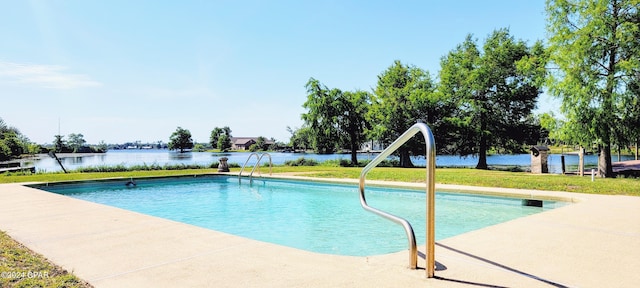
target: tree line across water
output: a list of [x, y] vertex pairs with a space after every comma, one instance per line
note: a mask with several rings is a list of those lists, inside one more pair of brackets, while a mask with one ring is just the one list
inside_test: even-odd
[[[302, 116], [305, 125], [292, 131], [292, 142], [298, 146], [313, 147], [318, 153], [327, 153], [346, 147], [352, 150], [352, 162], [356, 163], [355, 149], [366, 140], [376, 139], [383, 143], [390, 143], [417, 121], [425, 121], [435, 134], [438, 153], [465, 155], [478, 155], [477, 168], [487, 169], [486, 156], [489, 149], [501, 153], [523, 152], [529, 145], [544, 141], [592, 147], [596, 147], [600, 156], [598, 171], [601, 176], [613, 176], [611, 148], [637, 147], [640, 143], [640, 30], [640, 2], [636, 0], [591, 1], [587, 0], [561, 1], [548, 0], [546, 6], [548, 39], [546, 47], [539, 41], [531, 45], [510, 35], [508, 28], [493, 31], [481, 45], [470, 35], [454, 49], [442, 57], [437, 77], [422, 69], [396, 61], [378, 76], [377, 86], [371, 91], [343, 91], [337, 88], [329, 88], [313, 77], [306, 83], [307, 99], [303, 106], [307, 111]], [[549, 94], [562, 100], [561, 118], [549, 113], [533, 115], [537, 100], [544, 88]], [[409, 155], [423, 154], [424, 144], [417, 140], [399, 149], [401, 166], [412, 167]]]
[[83, 134], [77, 133], [73, 133], [69, 134], [66, 140], [63, 135], [54, 135], [53, 145], [46, 147], [30, 141], [28, 137], [20, 132], [18, 128], [9, 125], [0, 117], [0, 161], [4, 161], [19, 157], [24, 154], [31, 154], [46, 153], [50, 151], [61, 153], [103, 153], [107, 151], [107, 144], [103, 142], [97, 145], [87, 146]]
[[[486, 155], [490, 149], [503, 153], [522, 153], [526, 144], [536, 144], [543, 134], [541, 127], [531, 113], [535, 106], [545, 74], [546, 52], [540, 41], [529, 47], [523, 40], [515, 40], [505, 28], [493, 32], [481, 47], [471, 36], [442, 58], [438, 82], [425, 70], [396, 61], [378, 76], [377, 85], [373, 91], [342, 91], [336, 88], [328, 88], [312, 77], [306, 84], [308, 95], [303, 107], [308, 111], [302, 115], [304, 126], [296, 130], [293, 138], [296, 145], [310, 146], [320, 153], [329, 153], [347, 146], [352, 152], [352, 163], [357, 164], [356, 151], [364, 141], [374, 139], [385, 144], [391, 143], [418, 121], [426, 122], [433, 132], [439, 154], [479, 155], [477, 168], [488, 169]], [[400, 165], [404, 167], [412, 167], [410, 155], [424, 155], [425, 144], [416, 138], [399, 149]]]

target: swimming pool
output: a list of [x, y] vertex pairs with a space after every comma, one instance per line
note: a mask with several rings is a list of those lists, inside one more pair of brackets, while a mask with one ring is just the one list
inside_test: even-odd
[[[360, 256], [376, 255], [406, 250], [407, 240], [402, 227], [366, 211], [360, 205], [357, 185], [334, 184], [315, 182], [269, 179], [260, 178], [251, 184], [245, 180], [239, 184], [237, 177], [219, 176], [200, 176], [153, 179], [135, 179], [136, 185], [125, 185], [128, 180], [94, 181], [61, 184], [39, 185], [36, 188], [85, 200], [117, 207], [253, 239], [321, 253]], [[545, 201], [543, 207], [522, 206], [522, 199], [503, 198], [455, 193], [437, 192], [436, 197], [436, 239], [442, 239], [503, 222], [562, 206], [563, 202]], [[425, 244], [425, 191], [374, 187], [367, 187], [367, 200], [370, 205], [407, 219], [414, 227], [418, 243]]]

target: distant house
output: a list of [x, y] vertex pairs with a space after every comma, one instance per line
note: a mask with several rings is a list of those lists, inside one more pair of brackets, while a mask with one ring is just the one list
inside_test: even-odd
[[[231, 140], [232, 145], [231, 149], [234, 150], [249, 150], [250, 146], [257, 143], [257, 139], [260, 137], [232, 137]], [[271, 145], [275, 144], [275, 142], [269, 139], [265, 139], [265, 144], [267, 145]]]

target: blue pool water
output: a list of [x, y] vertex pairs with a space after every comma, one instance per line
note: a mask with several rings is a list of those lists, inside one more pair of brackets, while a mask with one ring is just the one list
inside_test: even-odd
[[[407, 249], [407, 240], [403, 229], [398, 225], [366, 211], [360, 206], [358, 186], [299, 181], [269, 180], [255, 179], [251, 185], [247, 179], [239, 183], [237, 177], [215, 176], [135, 180], [136, 187], [126, 187], [127, 180], [48, 185], [37, 188], [81, 199], [108, 205], [254, 239], [321, 253], [361, 256], [389, 253]], [[561, 206], [561, 202], [545, 201], [544, 208], [523, 206], [520, 199], [502, 198], [464, 194], [439, 192], [436, 196], [436, 240], [442, 239]], [[425, 243], [425, 191], [367, 187], [367, 200], [370, 205], [407, 219], [412, 223], [419, 244]]]

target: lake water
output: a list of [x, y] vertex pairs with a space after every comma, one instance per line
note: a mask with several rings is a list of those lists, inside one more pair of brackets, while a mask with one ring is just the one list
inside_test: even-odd
[[[165, 165], [188, 164], [209, 165], [222, 157], [228, 157], [228, 163], [236, 163], [242, 165], [250, 154], [245, 152], [218, 153], [204, 152], [197, 152], [179, 153], [166, 150], [155, 150], [110, 150], [105, 154], [72, 155], [68, 154], [59, 156], [66, 169], [71, 170], [83, 167], [108, 166], [122, 165], [126, 166], [143, 165]], [[326, 160], [341, 159], [350, 160], [350, 154], [325, 154], [303, 153], [287, 153], [271, 152], [273, 165], [282, 164], [289, 160], [294, 160], [303, 157], [321, 162]], [[491, 155], [486, 158], [489, 165], [510, 166], [518, 166], [528, 170], [531, 160], [529, 154], [519, 154], [515, 155]], [[478, 161], [477, 157], [465, 157], [446, 155], [438, 155], [435, 163], [439, 167], [475, 167]], [[53, 172], [62, 170], [54, 159], [46, 155], [40, 155], [39, 159], [22, 165], [35, 165], [37, 172]], [[561, 173], [561, 155], [553, 154], [548, 157], [549, 173]], [[565, 155], [565, 161], [568, 170], [577, 170], [578, 156], [574, 155]], [[597, 155], [586, 155], [585, 160], [586, 167], [595, 167], [597, 163]], [[378, 154], [366, 153], [358, 153], [358, 160], [372, 159]], [[424, 157], [412, 157], [414, 165], [425, 165]], [[622, 160], [633, 160], [633, 156], [622, 156]], [[255, 163], [255, 156], [249, 164]], [[612, 159], [617, 162], [617, 155]], [[263, 161], [268, 159], [263, 157]]]

